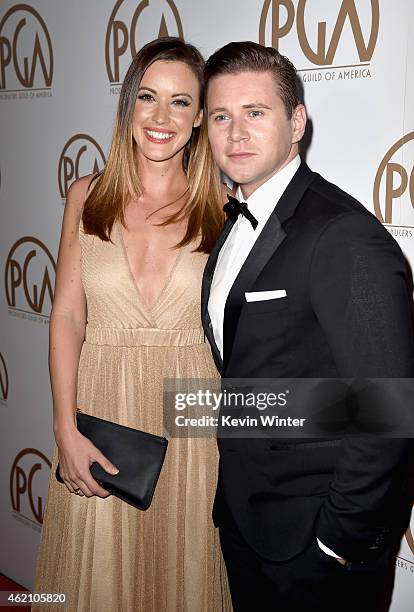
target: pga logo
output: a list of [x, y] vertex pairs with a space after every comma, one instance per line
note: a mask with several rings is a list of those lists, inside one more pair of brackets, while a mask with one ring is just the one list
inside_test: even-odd
[[111, 84], [119, 84], [123, 77], [132, 59], [140, 48], [152, 40], [162, 36], [177, 36], [183, 39], [183, 29], [180, 16], [176, 5], [173, 0], [142, 0], [138, 2], [134, 0], [118, 0], [115, 4], [108, 22], [105, 41], [105, 58], [108, 77]]
[[332, 0], [321, 2], [317, 0], [265, 0], [261, 13], [259, 29], [259, 42], [264, 45], [273, 47], [289, 57], [298, 69], [317, 67], [328, 67], [340, 64], [347, 65], [362, 65], [371, 61], [377, 43], [380, 20], [380, 7], [379, 0]]
[[60, 155], [58, 165], [58, 180], [60, 196], [64, 200], [67, 196], [68, 189], [73, 182], [81, 177], [92, 173], [95, 174], [102, 170], [106, 162], [104, 152], [96, 140], [87, 134], [80, 133], [73, 136], [66, 142]]
[[6, 299], [9, 308], [45, 316], [49, 316], [53, 299], [56, 265], [53, 257], [46, 245], [36, 238], [31, 236], [25, 236], [16, 241], [11, 248], [6, 261], [5, 274], [4, 273]]
[[32, 7], [26, 4], [18, 4], [11, 7], [0, 20], [0, 90], [20, 90], [38, 88], [51, 88], [53, 75], [53, 51], [51, 39], [46, 23], [40, 14]]
[[391, 225], [396, 224], [400, 226], [414, 226], [414, 132], [410, 132], [397, 140], [387, 151], [378, 168], [374, 181], [373, 198], [375, 214], [382, 223]]
[[42, 524], [43, 520], [47, 490], [47, 486], [50, 473], [51, 464], [48, 458], [42, 453], [36, 449], [32, 448], [26, 448], [19, 452], [15, 458], [10, 473], [10, 497], [13, 510], [28, 519], [34, 521], [40, 525]]

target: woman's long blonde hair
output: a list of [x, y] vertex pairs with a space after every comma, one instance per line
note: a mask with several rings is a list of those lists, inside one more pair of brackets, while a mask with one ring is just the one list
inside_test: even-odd
[[[82, 218], [84, 231], [89, 234], [93, 234], [105, 241], [109, 241], [114, 223], [119, 220], [125, 226], [124, 212], [126, 205], [130, 198], [137, 199], [143, 192], [137, 161], [137, 146], [134, 140], [132, 130], [132, 121], [138, 89], [143, 75], [149, 66], [158, 60], [183, 62], [191, 69], [197, 78], [200, 86], [200, 95], [199, 106], [203, 109], [204, 95], [203, 72], [205, 63], [199, 51], [193, 46], [176, 37], [163, 37], [149, 43], [138, 52], [129, 68], [122, 86], [113, 137], [107, 162], [102, 172], [94, 182], [85, 203]], [[197, 251], [209, 253], [223, 225], [222, 199], [219, 171], [212, 157], [208, 141], [206, 120], [204, 116], [201, 126], [194, 129], [190, 140], [186, 147], [183, 158], [184, 170], [187, 174], [189, 185], [188, 199], [182, 209], [167, 219], [163, 225], [176, 222], [184, 218], [188, 218], [186, 234], [177, 248], [189, 243], [201, 236]]]

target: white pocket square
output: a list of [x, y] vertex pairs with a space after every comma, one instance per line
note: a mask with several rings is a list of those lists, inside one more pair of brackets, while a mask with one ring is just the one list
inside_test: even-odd
[[281, 289], [279, 290], [262, 291], [254, 292], [245, 292], [245, 298], [247, 302], [263, 301], [276, 299], [283, 298], [287, 296], [286, 290]]

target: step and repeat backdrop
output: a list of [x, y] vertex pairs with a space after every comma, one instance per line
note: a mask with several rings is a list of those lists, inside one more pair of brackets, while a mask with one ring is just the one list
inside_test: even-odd
[[[364, 202], [396, 239], [413, 266], [414, 257], [414, 37], [409, 33], [414, 20], [413, 0], [35, 0], [25, 3], [3, 0], [0, 5], [0, 270], [0, 413], [1, 421], [0, 468], [0, 571], [28, 588], [33, 588], [35, 558], [44, 511], [53, 446], [52, 411], [47, 362], [49, 318], [53, 296], [58, 245], [67, 189], [76, 178], [102, 168], [108, 151], [122, 79], [134, 53], [145, 43], [164, 34], [178, 35], [197, 45], [205, 56], [231, 40], [252, 40], [277, 48], [294, 62], [302, 81], [310, 120], [305, 152], [308, 165]], [[410, 612], [414, 593], [414, 519], [402, 542], [396, 565], [396, 582], [391, 611]]]

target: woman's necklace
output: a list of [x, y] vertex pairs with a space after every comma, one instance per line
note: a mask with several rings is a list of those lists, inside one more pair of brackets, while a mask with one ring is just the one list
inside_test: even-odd
[[180, 200], [188, 191], [190, 187], [189, 185], [188, 185], [183, 193], [180, 194], [177, 198], [153, 211], [147, 216], [145, 217], [145, 221], [146, 221], [153, 215], [161, 210], [170, 206]]

